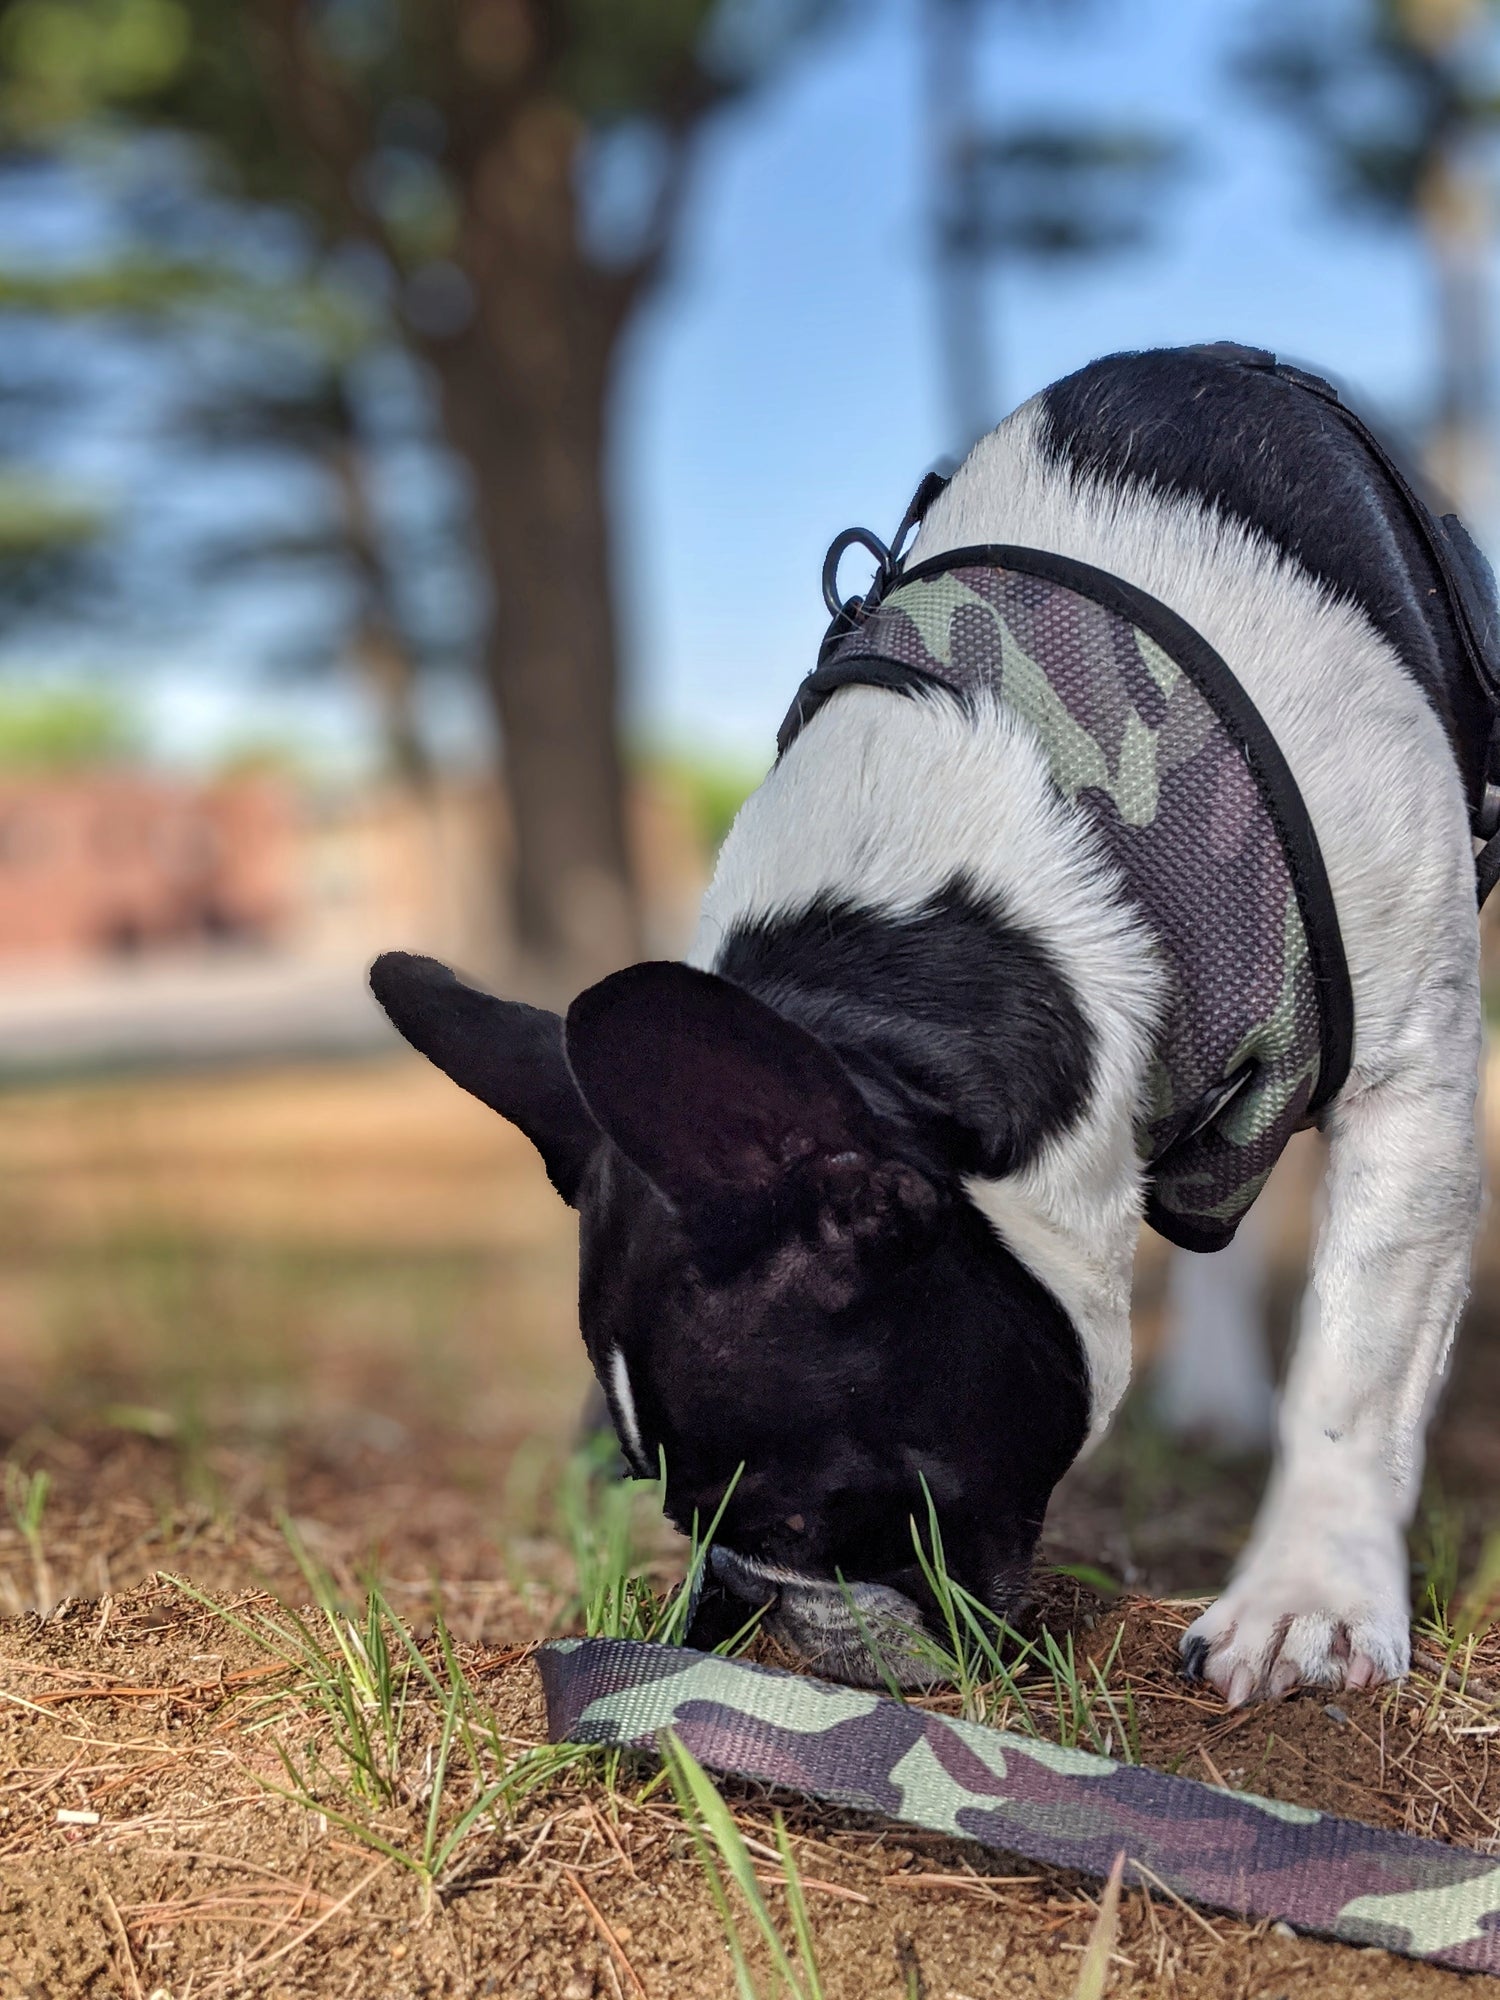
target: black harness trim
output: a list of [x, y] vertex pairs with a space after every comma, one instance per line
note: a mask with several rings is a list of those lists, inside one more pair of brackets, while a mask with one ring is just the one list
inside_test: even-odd
[[[1317, 1086], [1307, 1110], [1313, 1118], [1331, 1103], [1348, 1077], [1353, 1045], [1353, 996], [1336, 908], [1316, 833], [1297, 784], [1270, 729], [1224, 660], [1193, 627], [1158, 599], [1104, 570], [1054, 553], [1012, 545], [988, 544], [952, 550], [877, 579], [881, 598], [892, 588], [964, 567], [990, 567], [1038, 576], [1088, 598], [1143, 631], [1188, 675], [1243, 752], [1263, 804], [1278, 832], [1301, 910], [1319, 1004], [1321, 1056]], [[817, 666], [802, 684], [778, 735], [778, 753], [784, 750], [834, 691], [849, 685], [875, 686], [907, 693], [934, 687], [953, 695], [946, 682], [911, 666], [855, 649]], [[873, 606], [868, 598], [860, 608], [860, 623]], [[1193, 1135], [1189, 1132], [1174, 1136], [1174, 1145]], [[1221, 1096], [1207, 1115], [1223, 1106]]]

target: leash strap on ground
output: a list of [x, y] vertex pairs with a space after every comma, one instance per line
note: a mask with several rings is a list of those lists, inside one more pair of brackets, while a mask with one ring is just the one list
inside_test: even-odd
[[1186, 1900], [1249, 1920], [1271, 1919], [1352, 1945], [1374, 1946], [1445, 1966], [1500, 1975], [1500, 1859], [1397, 1833], [926, 1712], [888, 1697], [683, 1649], [608, 1639], [547, 1644], [538, 1654], [552, 1740], [654, 1750], [660, 1730], [669, 1727], [707, 1768], [1103, 1878], [1122, 1847], [1127, 1855], [1126, 1882], [1163, 1885]]

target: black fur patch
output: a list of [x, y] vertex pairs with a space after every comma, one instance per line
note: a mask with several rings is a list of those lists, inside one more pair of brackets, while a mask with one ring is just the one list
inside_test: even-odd
[[1321, 582], [1357, 604], [1402, 660], [1444, 724], [1472, 802], [1482, 788], [1491, 717], [1466, 662], [1440, 575], [1395, 489], [1335, 413], [1315, 396], [1268, 372], [1190, 349], [1118, 354], [1090, 364], [1043, 393], [1043, 445], [1075, 471], [1114, 483], [1133, 481], [1197, 499], [1249, 525]]
[[1080, 1114], [1091, 1080], [1092, 1035], [1068, 984], [1037, 940], [959, 877], [909, 915], [891, 916], [826, 895], [797, 912], [733, 928], [716, 959], [717, 971], [827, 1042], [884, 1117], [913, 1137], [938, 1171], [1001, 1175], [1015, 1171]]
[[564, 1054], [562, 1019], [551, 1012], [500, 998], [463, 983], [446, 965], [425, 956], [396, 951], [382, 954], [371, 967], [369, 982], [375, 997], [404, 1038], [458, 1084], [518, 1127], [540, 1152], [550, 1180], [566, 1201], [574, 1203], [581, 1174], [602, 1138], [571, 1077]]
[[734, 1481], [719, 1540], [726, 1549], [809, 1576], [886, 1584], [922, 1602], [910, 1522], [926, 1523], [925, 1481], [939, 1512], [948, 1564], [966, 1587], [1004, 1613], [1016, 1610], [1051, 1490], [1083, 1444], [1090, 1412], [1087, 1372], [1078, 1338], [1062, 1307], [1001, 1243], [977, 1208], [951, 1186], [916, 1238], [908, 1231], [896, 1258], [878, 1241], [861, 1246], [859, 1274], [833, 1309], [818, 1281], [819, 1231], [794, 1232], [727, 1276], [706, 1274], [669, 1204], [610, 1146], [595, 1161], [580, 1204], [581, 1320], [595, 1370], [604, 1375], [617, 1348], [627, 1364], [647, 1462], [665, 1452], [668, 1510], [681, 1528], [709, 1519]]

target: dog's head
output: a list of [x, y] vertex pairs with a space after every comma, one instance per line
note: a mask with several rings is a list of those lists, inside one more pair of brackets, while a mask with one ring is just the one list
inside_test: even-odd
[[[1018, 1608], [1050, 1491], [1080, 1446], [1087, 1426], [1087, 1391], [1077, 1339], [1057, 1303], [1003, 1247], [961, 1187], [868, 1100], [828, 1046], [736, 985], [678, 963], [637, 965], [584, 992], [562, 1018], [468, 988], [435, 961], [388, 953], [372, 969], [372, 988], [400, 1031], [452, 1078], [517, 1125], [537, 1147], [555, 1188], [580, 1213], [581, 1327], [631, 1469], [650, 1476], [665, 1456], [668, 1511], [680, 1528], [709, 1520], [729, 1492], [714, 1559], [718, 1584], [749, 1604], [774, 1599], [771, 1624], [814, 1665], [852, 1679], [876, 1677], [864, 1638], [932, 1613], [911, 1533], [935, 1503], [949, 1572], [999, 1613]], [[898, 1640], [883, 1651], [902, 1672]]]

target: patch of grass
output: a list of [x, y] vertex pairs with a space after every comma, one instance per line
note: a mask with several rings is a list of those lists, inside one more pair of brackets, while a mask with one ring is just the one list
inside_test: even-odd
[[[312, 1559], [292, 1524], [283, 1521], [282, 1532], [311, 1598], [310, 1608], [244, 1613], [223, 1607], [180, 1577], [178, 1587], [287, 1667], [291, 1686], [271, 1698], [255, 1730], [268, 1732], [286, 1780], [274, 1789], [415, 1874], [429, 1896], [451, 1885], [461, 1870], [465, 1845], [490, 1822], [512, 1817], [528, 1794], [583, 1760], [597, 1764], [607, 1789], [614, 1789], [623, 1753], [595, 1746], [543, 1745], [512, 1758], [495, 1722], [467, 1682], [440, 1610], [435, 1610], [433, 1642], [420, 1646], [375, 1577], [365, 1578], [359, 1603], [347, 1604], [330, 1574]], [[596, 1443], [573, 1455], [562, 1468], [555, 1511], [574, 1569], [574, 1590], [560, 1622], [593, 1636], [681, 1644], [732, 1484], [706, 1527], [694, 1520], [687, 1544], [687, 1574], [675, 1589], [663, 1588], [642, 1559], [642, 1523], [648, 1506], [659, 1512], [665, 1481], [621, 1481], [609, 1472], [613, 1450]], [[721, 1651], [744, 1643], [755, 1619]]]
[[1482, 1542], [1473, 1572], [1463, 1587], [1456, 1609], [1454, 1622], [1458, 1636], [1464, 1640], [1483, 1638], [1493, 1628], [1500, 1613], [1500, 1530], [1491, 1530]]
[[37, 1608], [45, 1615], [55, 1603], [55, 1592], [42, 1534], [42, 1524], [51, 1482], [49, 1474], [44, 1468], [29, 1472], [11, 1458], [5, 1462], [5, 1490], [7, 1507], [27, 1549], [32, 1571], [33, 1594]]
[[[666, 1488], [665, 1462], [654, 1481], [620, 1478], [616, 1472], [617, 1450], [611, 1437], [591, 1441], [566, 1462], [558, 1488], [557, 1515], [572, 1561], [576, 1587], [559, 1621], [567, 1626], [582, 1621], [585, 1635], [677, 1645], [684, 1642], [716, 1534], [743, 1468], [737, 1469], [706, 1528], [695, 1511], [687, 1541], [686, 1575], [675, 1589], [663, 1593], [643, 1565], [641, 1521], [661, 1522]], [[715, 1651], [736, 1652], [747, 1642], [759, 1621], [759, 1612]]]
[[664, 1730], [659, 1737], [659, 1747], [676, 1801], [691, 1837], [721, 1921], [741, 2000], [759, 2000], [759, 1992], [750, 1969], [747, 1950], [724, 1876], [728, 1874], [769, 1957], [777, 1992], [796, 2000], [824, 2000], [824, 1990], [804, 1890], [781, 1813], [775, 1814], [774, 1829], [797, 1957], [794, 1965], [768, 1906], [749, 1851], [728, 1807], [700, 1764], [672, 1731]]
[[[584, 1745], [543, 1745], [511, 1757], [495, 1719], [482, 1706], [463, 1673], [441, 1612], [435, 1612], [432, 1652], [420, 1647], [375, 1580], [366, 1580], [359, 1609], [345, 1607], [330, 1576], [312, 1561], [290, 1524], [282, 1525], [287, 1542], [314, 1599], [313, 1611], [242, 1614], [219, 1604], [181, 1578], [172, 1579], [184, 1593], [247, 1636], [293, 1676], [289, 1690], [271, 1698], [260, 1728], [268, 1730], [288, 1782], [269, 1788], [327, 1820], [415, 1875], [429, 1899], [456, 1880], [465, 1844], [490, 1821], [512, 1817], [528, 1794], [594, 1753]], [[287, 1728], [289, 1706], [315, 1726], [294, 1737]]]
[[[1470, 1576], [1462, 1579], [1461, 1552], [1465, 1539], [1463, 1513], [1437, 1493], [1427, 1497], [1413, 1541], [1413, 1564], [1418, 1584], [1413, 1622], [1414, 1668], [1409, 1686], [1424, 1704], [1418, 1726], [1426, 1732], [1452, 1725], [1451, 1705], [1467, 1703], [1479, 1652], [1500, 1619], [1500, 1531], [1491, 1531], [1482, 1541]], [[1481, 1679], [1477, 1689], [1488, 1700], [1488, 1691]]]
[[1452, 1616], [1459, 1586], [1462, 1519], [1458, 1509], [1437, 1492], [1427, 1495], [1412, 1540], [1412, 1565], [1418, 1584], [1415, 1617], [1439, 1646], [1446, 1647], [1454, 1634]]
[[1049, 1566], [1047, 1573], [1059, 1577], [1068, 1578], [1105, 1597], [1123, 1595], [1125, 1588], [1124, 1583], [1097, 1566], [1085, 1563], [1063, 1563]]
[[[1124, 1629], [1118, 1631], [1104, 1661], [1078, 1661], [1071, 1632], [1060, 1641], [1047, 1629], [1028, 1640], [958, 1582], [947, 1566], [936, 1507], [924, 1482], [927, 1519], [925, 1534], [913, 1518], [912, 1536], [918, 1564], [937, 1607], [941, 1637], [925, 1628], [903, 1629], [902, 1648], [929, 1666], [934, 1681], [948, 1682], [956, 1692], [963, 1718], [1136, 1763], [1140, 1762], [1140, 1733], [1134, 1693], [1128, 1682], [1112, 1686]], [[861, 1623], [861, 1630], [893, 1693], [900, 1694], [876, 1636]], [[856, 1619], [860, 1616], [851, 1594], [848, 1600]]]

